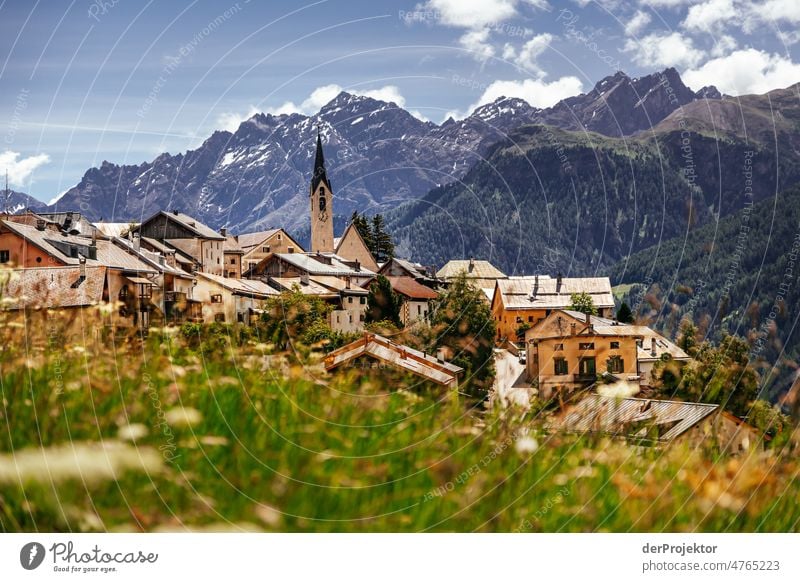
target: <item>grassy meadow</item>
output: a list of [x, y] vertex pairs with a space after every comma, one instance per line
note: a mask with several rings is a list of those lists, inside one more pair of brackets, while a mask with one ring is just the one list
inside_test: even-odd
[[67, 323], [57, 316], [36, 314], [24, 322], [4, 322], [0, 329], [0, 531], [180, 531], [189, 530], [371, 532], [395, 531], [578, 532], [607, 531], [800, 531], [800, 483], [794, 438], [780, 449], [739, 458], [717, 457], [709, 450], [636, 448], [615, 440], [546, 434], [540, 418], [513, 410], [489, 410], [466, 398], [376, 370], [357, 368], [330, 376], [323, 372], [320, 352], [301, 347], [280, 354], [253, 331], [223, 326], [189, 342], [179, 330], [154, 331], [147, 340], [103, 335], [100, 323], [84, 315]]

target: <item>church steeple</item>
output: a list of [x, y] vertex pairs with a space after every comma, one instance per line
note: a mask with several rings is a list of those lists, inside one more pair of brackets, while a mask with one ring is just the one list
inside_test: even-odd
[[330, 190], [330, 183], [327, 178], [325, 169], [324, 156], [322, 145], [320, 131], [317, 132], [316, 152], [313, 176], [312, 175], [311, 191], [314, 192], [317, 188], [320, 182], [323, 180]]
[[333, 231], [332, 193], [330, 183], [326, 174], [322, 144], [320, 132], [318, 131], [317, 136], [315, 162], [310, 191], [311, 252], [334, 252]]

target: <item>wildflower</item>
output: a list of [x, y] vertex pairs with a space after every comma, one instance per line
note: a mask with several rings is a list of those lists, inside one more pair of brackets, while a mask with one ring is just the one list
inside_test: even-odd
[[533, 453], [537, 450], [539, 446], [537, 441], [533, 438], [529, 436], [525, 436], [517, 441], [515, 445], [516, 451], [521, 454], [529, 454]]
[[144, 437], [148, 434], [148, 430], [145, 425], [138, 423], [133, 423], [120, 427], [117, 437], [121, 440], [126, 440], [135, 441]]
[[165, 414], [167, 423], [175, 427], [190, 427], [199, 424], [202, 420], [202, 414], [196, 409], [188, 407], [178, 407], [168, 410]]

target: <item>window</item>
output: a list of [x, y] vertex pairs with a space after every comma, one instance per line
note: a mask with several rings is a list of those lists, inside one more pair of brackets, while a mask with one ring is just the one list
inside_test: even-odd
[[516, 318], [516, 323], [522, 323], [523, 321], [522, 317], [518, 316]]
[[610, 344], [610, 349], [619, 349], [619, 341], [611, 341]]
[[262, 248], [262, 252], [265, 253], [269, 253], [271, 247], [269, 246], [263, 246]]
[[353, 299], [352, 297], [348, 297], [348, 303], [351, 304], [353, 303]]
[[326, 209], [326, 203], [325, 190], [324, 188], [320, 188], [319, 203], [319, 211], [323, 213]]
[[419, 305], [417, 305], [417, 312], [419, 316], [421, 313], [421, 306]]
[[534, 321], [534, 317], [532, 316], [528, 316], [528, 322], [532, 323]]
[[229, 271], [228, 274], [228, 278], [235, 278], [236, 276], [236, 275], [235, 271]]
[[217, 257], [216, 262], [217, 266], [218, 265], [220, 264], [220, 260], [219, 257]]
[[593, 342], [588, 342], [586, 343], [579, 343], [579, 349], [584, 351], [589, 350], [593, 350], [595, 349], [594, 344]]
[[607, 364], [607, 369], [609, 373], [622, 373], [624, 370], [624, 360], [619, 356], [613, 356], [608, 359]]
[[278, 233], [277, 236], [277, 240], [279, 241], [283, 240], [282, 239], [281, 233]]
[[10, 251], [8, 250], [0, 250], [0, 263], [5, 263], [9, 262], [10, 258]]
[[366, 304], [366, 299], [365, 297], [361, 297], [360, 300], [361, 305]]
[[596, 363], [594, 357], [587, 357], [585, 358], [581, 358], [579, 362], [579, 375], [584, 376], [596, 376]]
[[214, 317], [215, 322], [225, 323], [225, 314], [223, 313], [216, 313]]
[[288, 253], [294, 253], [294, 247], [290, 246], [288, 248]]
[[564, 348], [563, 343], [559, 343], [554, 345], [554, 351], [563, 351]]
[[210, 302], [213, 304], [219, 303], [222, 303], [222, 295], [220, 294], [215, 294], [210, 296]]
[[230, 260], [230, 264], [233, 265], [237, 264], [236, 263], [236, 259], [235, 258], [231, 258]]
[[554, 375], [563, 375], [568, 374], [568, 368], [566, 359], [562, 358], [554, 358]]

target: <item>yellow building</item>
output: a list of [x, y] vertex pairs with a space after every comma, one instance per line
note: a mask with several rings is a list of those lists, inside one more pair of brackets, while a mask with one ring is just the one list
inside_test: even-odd
[[568, 393], [596, 382], [599, 375], [610, 375], [616, 379], [639, 384], [638, 348], [644, 334], [639, 326], [625, 325], [606, 319], [566, 310], [555, 310], [526, 332], [526, 363], [529, 380], [538, 382], [539, 395], [545, 399]]
[[609, 278], [605, 277], [583, 278], [565, 278], [560, 276], [553, 278], [546, 276], [523, 276], [497, 280], [492, 300], [492, 311], [497, 329], [497, 340], [522, 341], [525, 331], [544, 319], [555, 310], [570, 309], [572, 302], [571, 296], [576, 293], [586, 293], [591, 296], [599, 316], [609, 318], [613, 316], [614, 301]]

